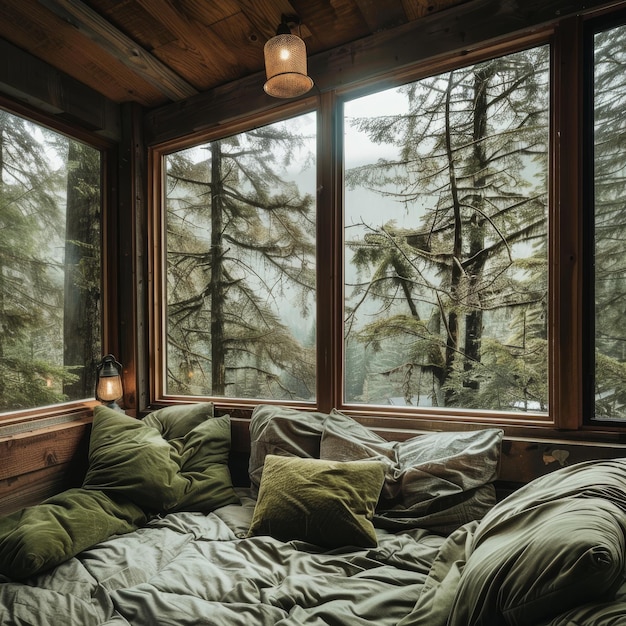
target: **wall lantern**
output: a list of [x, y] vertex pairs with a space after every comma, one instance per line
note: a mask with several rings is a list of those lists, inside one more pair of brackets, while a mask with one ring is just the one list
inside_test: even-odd
[[282, 15], [281, 23], [278, 27], [276, 36], [266, 42], [264, 49], [265, 64], [267, 81], [264, 85], [264, 90], [268, 95], [279, 98], [293, 98], [307, 93], [313, 87], [313, 81], [307, 74], [307, 66], [306, 47], [304, 41], [298, 36], [291, 33], [290, 22], [299, 26], [300, 20], [295, 16]]
[[122, 410], [115, 401], [123, 396], [123, 391], [121, 378], [122, 366], [115, 358], [112, 354], [107, 354], [97, 366], [97, 374], [96, 399], [102, 402], [108, 407], [117, 410]]

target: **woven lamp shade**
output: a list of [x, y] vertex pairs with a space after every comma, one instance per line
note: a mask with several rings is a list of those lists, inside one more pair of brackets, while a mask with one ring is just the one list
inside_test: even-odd
[[313, 81], [307, 74], [307, 66], [306, 47], [304, 41], [294, 34], [279, 34], [266, 42], [264, 49], [265, 64], [267, 80], [264, 86], [264, 90], [268, 95], [279, 98], [291, 98], [299, 96], [309, 91], [313, 85]]

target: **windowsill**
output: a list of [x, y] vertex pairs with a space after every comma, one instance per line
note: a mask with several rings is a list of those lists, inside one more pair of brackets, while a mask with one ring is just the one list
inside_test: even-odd
[[99, 403], [95, 400], [88, 400], [81, 402], [76, 402], [39, 408], [28, 411], [11, 412], [0, 415], [0, 439], [9, 438], [25, 433], [36, 431], [44, 428], [92, 418], [93, 412], [93, 407]]

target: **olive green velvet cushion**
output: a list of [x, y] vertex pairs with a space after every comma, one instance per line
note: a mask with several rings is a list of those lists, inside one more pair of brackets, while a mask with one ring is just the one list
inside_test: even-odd
[[214, 415], [214, 407], [213, 403], [196, 403], [192, 404], [188, 404], [168, 406], [151, 412], [142, 420], [143, 424], [157, 429], [165, 439], [169, 441], [183, 437], [193, 429]]
[[29, 507], [0, 518], [0, 573], [12, 579], [22, 579], [58, 565], [85, 549], [115, 534], [122, 534], [132, 531], [146, 522], [146, 516], [140, 507], [119, 496], [109, 496], [100, 491], [91, 491], [77, 488], [60, 493], [35, 506]]
[[336, 462], [314, 459], [268, 455], [265, 459], [259, 492], [249, 533], [251, 535], [269, 535], [282, 541], [301, 540], [328, 548], [347, 546], [372, 547], [377, 546], [377, 538], [371, 521], [384, 479], [384, 464], [374, 461]]
[[209, 512], [220, 506], [240, 502], [233, 489], [228, 463], [231, 433], [229, 416], [212, 417], [212, 404], [169, 407], [152, 413], [143, 420], [138, 420], [103, 406], [95, 407], [89, 450], [89, 466], [83, 485], [87, 489], [102, 490], [109, 494], [120, 494], [150, 512], [167, 512], [184, 510]]

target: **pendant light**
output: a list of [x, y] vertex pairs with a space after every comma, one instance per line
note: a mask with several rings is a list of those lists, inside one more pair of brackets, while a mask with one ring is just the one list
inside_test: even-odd
[[282, 15], [281, 22], [278, 27], [276, 36], [266, 42], [264, 49], [264, 54], [267, 80], [263, 88], [268, 95], [279, 98], [293, 98], [307, 93], [313, 87], [313, 81], [307, 74], [307, 66], [306, 47], [304, 41], [298, 36], [291, 33], [289, 21], [299, 25], [299, 19], [294, 16]]

